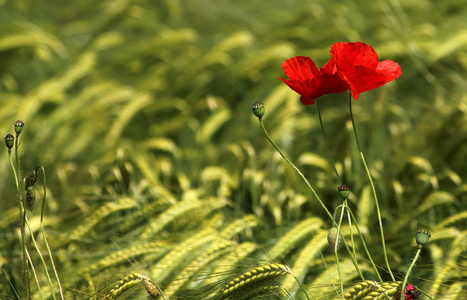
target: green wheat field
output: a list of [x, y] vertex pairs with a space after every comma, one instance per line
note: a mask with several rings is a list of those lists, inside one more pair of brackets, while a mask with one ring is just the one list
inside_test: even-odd
[[[320, 97], [320, 109], [329, 147], [325, 144], [316, 105], [304, 106], [297, 95], [276, 77], [285, 77], [281, 63], [295, 55], [310, 56], [320, 68], [330, 58], [329, 48], [333, 43], [360, 41], [371, 45], [382, 60], [391, 59], [402, 67], [402, 76], [384, 86], [362, 94], [357, 101], [352, 100], [354, 119], [379, 202], [388, 260], [396, 281], [403, 280], [418, 248], [414, 235], [419, 229], [427, 229], [432, 235], [410, 273], [407, 281], [421, 291], [420, 299], [467, 300], [467, 0], [286, 1], [274, 0], [166, 0], [64, 1], [0, 0], [0, 133], [15, 135], [14, 121], [21, 120], [25, 124], [18, 141], [20, 171], [18, 191], [7, 147], [0, 151], [0, 296], [4, 299], [324, 299], [394, 299], [402, 284], [396, 286], [386, 265], [372, 188], [358, 150], [348, 109], [348, 92]], [[270, 144], [251, 108], [257, 100], [265, 104], [264, 127], [286, 156], [300, 169], [332, 214], [342, 202], [330, 154], [345, 184], [351, 187], [349, 205], [383, 282], [378, 277], [357, 233], [355, 222], [350, 226], [346, 215], [340, 229], [366, 281], [366, 289], [345, 247], [338, 248], [337, 257], [327, 238], [332, 222], [305, 183]], [[27, 210], [28, 227], [22, 233], [19, 205], [26, 195], [22, 178], [39, 166], [34, 211]], [[341, 294], [341, 283], [345, 291], [359, 285], [364, 291], [379, 289], [377, 294]], [[29, 268], [29, 289], [24, 289], [24, 264]], [[23, 257], [23, 244], [29, 252], [29, 265]], [[15, 167], [16, 163], [13, 149], [10, 156]]]

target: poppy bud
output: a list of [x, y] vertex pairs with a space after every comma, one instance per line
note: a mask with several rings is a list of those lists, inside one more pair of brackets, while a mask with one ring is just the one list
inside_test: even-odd
[[258, 102], [258, 101], [254, 103], [252, 107], [253, 112], [257, 118], [258, 117], [260, 121], [261, 120], [265, 112], [265, 110], [264, 103]]
[[423, 246], [428, 243], [429, 239], [430, 239], [431, 235], [428, 231], [424, 229], [421, 229], [416, 232], [416, 241], [419, 246], [419, 247]]
[[350, 187], [344, 184], [336, 188], [338, 189], [338, 193], [340, 197], [344, 200], [348, 198], [350, 194]]
[[35, 208], [36, 196], [34, 188], [31, 186], [27, 188], [26, 201], [27, 206], [30, 211], [32, 212], [34, 209]]
[[335, 249], [336, 247], [336, 241], [338, 244], [337, 243], [337, 248], [339, 247], [338, 236], [338, 232], [337, 228], [333, 227], [334, 228], [329, 229], [327, 237], [328, 243], [331, 249]]
[[8, 134], [4, 139], [5, 139], [5, 142], [9, 152], [10, 150], [11, 152], [11, 149], [14, 145], [14, 136], [12, 134]]
[[19, 135], [22, 131], [24, 126], [24, 122], [20, 120], [18, 120], [14, 122], [15, 130], [16, 134]]
[[38, 176], [36, 171], [32, 171], [26, 176], [24, 180], [25, 188], [26, 189], [33, 186], [37, 180]]

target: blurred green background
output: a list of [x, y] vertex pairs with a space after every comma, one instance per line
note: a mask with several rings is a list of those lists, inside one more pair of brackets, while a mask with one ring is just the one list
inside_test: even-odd
[[[311, 289], [327, 271], [335, 268], [332, 254], [323, 239], [331, 223], [302, 181], [270, 146], [250, 108], [256, 100], [266, 103], [264, 122], [274, 140], [304, 173], [332, 212], [340, 202], [335, 192], [338, 185], [322, 137], [316, 106], [302, 106], [298, 95], [276, 78], [285, 76], [281, 67], [285, 60], [296, 55], [310, 56], [319, 67], [329, 60], [329, 48], [334, 42], [361, 41], [373, 46], [381, 60], [390, 59], [401, 64], [402, 76], [388, 85], [365, 93], [352, 105], [364, 153], [375, 181], [382, 210], [389, 256], [395, 272], [404, 273], [415, 249], [414, 232], [425, 227], [434, 234], [412, 276], [413, 282], [437, 299], [465, 299], [466, 275], [467, 131], [467, 2], [462, 0], [440, 1], [415, 0], [341, 1], [278, 1], [182, 0], [48, 1], [0, 0], [0, 127], [3, 134], [13, 133], [13, 122], [18, 119], [26, 122], [20, 149], [24, 172], [43, 164], [47, 172], [47, 206], [45, 224], [68, 300], [104, 296], [118, 278], [134, 270], [144, 273], [171, 292], [174, 299], [207, 298], [210, 292], [202, 288], [222, 273], [216, 269], [227, 256], [232, 268], [267, 261], [286, 262]], [[348, 113], [347, 93], [323, 96], [320, 103], [331, 152], [345, 183], [352, 187], [351, 203], [377, 264], [384, 267], [372, 196], [357, 150]], [[0, 288], [6, 298], [21, 288], [17, 199], [6, 147], [0, 162], [0, 230]], [[136, 254], [121, 253], [157, 241], [164, 244], [163, 250]], [[207, 277], [202, 280], [182, 273], [192, 264]], [[181, 244], [193, 249], [174, 263], [172, 257]], [[212, 240], [193, 242], [190, 238], [207, 235], [205, 230], [211, 230]], [[349, 264], [344, 279], [349, 282], [358, 278]], [[38, 231], [39, 209], [28, 215]], [[204, 253], [219, 253], [205, 262], [195, 261]], [[146, 299], [140, 287], [128, 298]], [[363, 268], [373, 277], [359, 245]], [[304, 296], [288, 281], [299, 300]], [[292, 241], [282, 239], [295, 228]], [[114, 252], [113, 263], [101, 262]], [[218, 244], [226, 243], [222, 250], [211, 248]], [[285, 295], [277, 294], [270, 299], [285, 299]], [[344, 265], [349, 262], [345, 253], [341, 253]], [[234, 252], [247, 247], [243, 256]], [[43, 284], [44, 295], [51, 294]], [[324, 292], [314, 292], [317, 298]]]

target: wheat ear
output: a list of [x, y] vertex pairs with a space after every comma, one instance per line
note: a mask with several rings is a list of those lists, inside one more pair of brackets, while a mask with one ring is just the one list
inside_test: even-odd
[[134, 257], [141, 256], [146, 254], [155, 253], [162, 253], [168, 249], [168, 244], [162, 241], [154, 241], [140, 244], [124, 249], [115, 252], [108, 255], [101, 259], [96, 263], [89, 266], [80, 272], [85, 273], [93, 272], [97, 270], [101, 271], [109, 267], [115, 266], [123, 262], [123, 261], [127, 261], [129, 257]]
[[289, 267], [278, 263], [273, 263], [266, 265], [257, 267], [250, 271], [244, 273], [228, 283], [223, 288], [215, 299], [221, 300], [222, 299], [228, 299], [235, 298], [242, 295], [247, 290], [257, 289], [258, 285], [262, 285], [266, 282], [271, 282], [275, 278], [279, 277], [283, 275], [292, 273]]
[[[353, 286], [345, 292], [344, 297], [345, 300], [381, 300], [388, 299], [393, 300], [396, 296], [399, 291], [402, 282], [398, 281], [394, 282], [387, 282], [379, 283], [370, 280], [366, 280], [358, 283]], [[336, 298], [336, 300], [340, 300], [342, 298]]]
[[254, 284], [248, 287], [248, 289], [243, 289], [228, 298], [228, 299], [243, 300], [247, 300], [251, 299], [256, 296], [264, 295], [270, 293], [271, 293], [275, 290], [282, 287], [279, 283], [273, 280], [269, 280], [267, 281], [263, 281], [256, 284]]
[[146, 279], [146, 276], [142, 275], [138, 273], [133, 273], [122, 278], [110, 291], [108, 297], [109, 300], [113, 300], [118, 298], [123, 293], [133, 287], [139, 284], [142, 280]]

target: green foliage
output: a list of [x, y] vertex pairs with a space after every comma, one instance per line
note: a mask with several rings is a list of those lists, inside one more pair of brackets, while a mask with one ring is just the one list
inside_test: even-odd
[[[335, 255], [326, 247], [326, 234], [332, 224], [298, 176], [269, 145], [250, 109], [255, 100], [265, 103], [264, 123], [274, 140], [305, 174], [331, 211], [342, 203], [335, 190], [338, 186], [324, 144], [315, 106], [305, 107], [298, 100], [298, 96], [276, 78], [283, 75], [281, 63], [294, 55], [311, 56], [320, 66], [329, 59], [329, 47], [333, 42], [362, 40], [374, 47], [382, 59], [391, 59], [402, 65], [402, 77], [382, 88], [362, 94], [353, 107], [361, 143], [381, 201], [389, 258], [394, 272], [404, 273], [415, 249], [415, 231], [427, 227], [433, 235], [409, 281], [437, 299], [464, 299], [467, 286], [466, 256], [467, 160], [466, 4], [462, 1], [289, 1], [139, 0], [50, 2], [0, 1], [0, 127], [5, 135], [10, 133], [12, 122], [20, 118], [26, 124], [20, 148], [25, 171], [42, 164], [47, 171], [47, 203], [44, 226], [67, 299], [105, 298], [126, 274], [141, 274], [131, 291], [117, 290], [131, 299], [147, 299], [142, 281], [148, 277], [172, 299], [202, 299], [218, 292], [232, 279], [255, 267], [273, 262], [286, 263], [309, 290], [312, 299], [336, 297]], [[354, 141], [345, 94], [323, 96], [320, 105], [332, 155], [345, 182], [353, 189], [349, 200], [376, 263], [384, 266], [370, 188]], [[0, 164], [4, 179], [0, 184], [0, 267], [0, 289], [5, 297], [14, 297], [21, 288], [21, 249], [18, 244], [16, 191], [5, 148]], [[346, 285], [358, 279], [351, 261], [342, 252], [341, 272]], [[305, 299], [292, 275], [286, 275], [281, 284], [297, 299]], [[376, 279], [363, 255], [363, 246], [356, 244], [362, 269], [368, 279]], [[267, 299], [286, 299], [285, 293], [259, 286]], [[38, 212], [30, 215], [31, 230], [40, 236]], [[40, 278], [43, 295], [51, 294], [45, 278]], [[36, 189], [37, 199], [42, 197], [41, 187]], [[38, 295], [38, 287], [33, 285], [32, 294]]]

